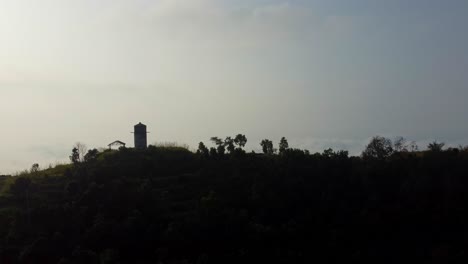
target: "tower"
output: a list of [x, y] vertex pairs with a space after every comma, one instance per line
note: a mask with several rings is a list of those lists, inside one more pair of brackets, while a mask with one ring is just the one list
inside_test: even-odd
[[138, 149], [146, 149], [147, 147], [147, 129], [146, 125], [145, 125], [140, 122], [140, 123], [134, 126], [134, 138], [135, 148]]

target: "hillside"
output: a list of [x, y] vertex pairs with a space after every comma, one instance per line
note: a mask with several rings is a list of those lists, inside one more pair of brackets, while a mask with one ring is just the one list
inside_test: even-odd
[[182, 148], [151, 147], [146, 150], [123, 149], [92, 154], [84, 161], [14, 177], [1, 177], [0, 182], [0, 263], [290, 263], [332, 262], [373, 260], [379, 263], [396, 263], [409, 257], [424, 262], [445, 263], [467, 257], [468, 235], [467, 222], [468, 151], [453, 149], [444, 151], [396, 152], [385, 158], [371, 158], [349, 157], [347, 153], [328, 150], [323, 153], [310, 154], [306, 151], [291, 149], [283, 150], [281, 154], [264, 154], [246, 153], [240, 149], [231, 149], [227, 152], [201, 151], [194, 153]]

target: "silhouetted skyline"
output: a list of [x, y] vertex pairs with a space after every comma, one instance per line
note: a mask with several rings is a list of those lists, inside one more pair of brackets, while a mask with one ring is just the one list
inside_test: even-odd
[[391, 137], [402, 136], [420, 143], [422, 148], [433, 140], [443, 141], [450, 145], [468, 144], [467, 114], [468, 78], [465, 72], [468, 65], [468, 37], [466, 33], [468, 2], [460, 0], [446, 1], [425, 0], [299, 1], [256, 0], [252, 1], [178, 0], [121, 0], [115, 1], [3, 0], [0, 6], [0, 123], [1, 127], [0, 174], [26, 169], [36, 162], [44, 167], [57, 161], [67, 161], [72, 145], [79, 140], [91, 148], [104, 147], [117, 138], [132, 143], [131, 127], [140, 120], [151, 128], [147, 143], [173, 141], [189, 144], [194, 150], [200, 141], [208, 142], [211, 136], [225, 136], [241, 133], [250, 137], [246, 149], [261, 151], [260, 141], [265, 138], [278, 142], [282, 136], [287, 137], [291, 146], [309, 149], [312, 153], [329, 147], [349, 150], [351, 154], [358, 154], [373, 135]]

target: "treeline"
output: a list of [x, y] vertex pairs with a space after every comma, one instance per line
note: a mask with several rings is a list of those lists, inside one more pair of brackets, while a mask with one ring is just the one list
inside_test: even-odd
[[41, 171], [35, 164], [27, 175], [0, 180], [0, 263], [269, 263], [356, 262], [397, 263], [410, 259], [418, 262], [447, 263], [464, 260], [467, 256], [468, 230], [467, 226], [468, 150], [462, 147], [445, 149], [442, 143], [432, 142], [425, 151], [418, 150], [415, 144], [402, 139], [391, 140], [374, 136], [359, 157], [350, 157], [347, 151], [330, 149], [312, 154], [305, 150], [291, 148], [284, 137], [276, 147], [269, 139], [261, 140], [262, 154], [244, 151], [247, 137], [241, 134], [233, 137], [211, 139], [215, 146], [210, 148], [201, 142], [196, 153], [179, 146], [149, 147], [145, 150], [121, 148], [117, 151], [86, 150], [82, 145], [77, 145], [69, 156], [72, 163]]
[[[403, 137], [397, 137], [392, 141], [391, 139], [380, 136], [375, 136], [370, 141], [360, 156], [364, 159], [385, 159], [395, 154], [422, 152], [419, 151], [419, 147], [415, 141], [409, 141]], [[246, 153], [243, 149], [247, 143], [247, 139], [245, 135], [239, 134], [234, 137], [226, 137], [224, 140], [218, 137], [212, 137], [211, 140], [216, 146], [208, 149], [204, 143], [200, 142], [196, 153], [206, 157], [209, 156], [221, 156], [225, 154], [233, 154]], [[268, 139], [263, 139], [260, 143], [263, 154], [268, 155], [272, 155], [276, 154], [281, 155], [294, 152], [299, 153], [301, 152], [306, 155], [310, 155], [310, 151], [306, 149], [302, 150], [289, 147], [289, 143], [285, 137], [282, 137], [278, 144], [278, 148], [274, 148], [274, 142]], [[427, 146], [426, 151], [438, 152], [442, 151], [446, 143], [434, 141]], [[345, 150], [340, 150], [335, 153], [333, 149], [330, 148], [323, 151], [323, 153], [316, 153], [313, 155], [329, 155], [336, 154], [342, 156], [348, 156], [349, 152]], [[447, 151], [468, 151], [468, 146], [460, 146], [457, 148], [448, 148]]]

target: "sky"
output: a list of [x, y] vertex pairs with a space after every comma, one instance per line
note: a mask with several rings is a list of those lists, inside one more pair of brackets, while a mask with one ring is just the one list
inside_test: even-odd
[[104, 147], [118, 138], [133, 147], [133, 125], [143, 121], [150, 132], [148, 142], [177, 142], [195, 149], [200, 141], [208, 143], [211, 136], [225, 137], [242, 133], [248, 137], [248, 149], [260, 151], [259, 142], [265, 138], [278, 142], [283, 135], [289, 140], [290, 146], [320, 152], [325, 148], [344, 149], [357, 156], [372, 136], [380, 135], [392, 138], [398, 136], [417, 141], [423, 149], [429, 141], [438, 140], [454, 146], [468, 144], [468, 76], [466, 72], [468, 65], [468, 0], [341, 0], [98, 0], [0, 0], [0, 174], [13, 173], [38, 163], [43, 167], [67, 161], [74, 143], [83, 142], [90, 148]]

